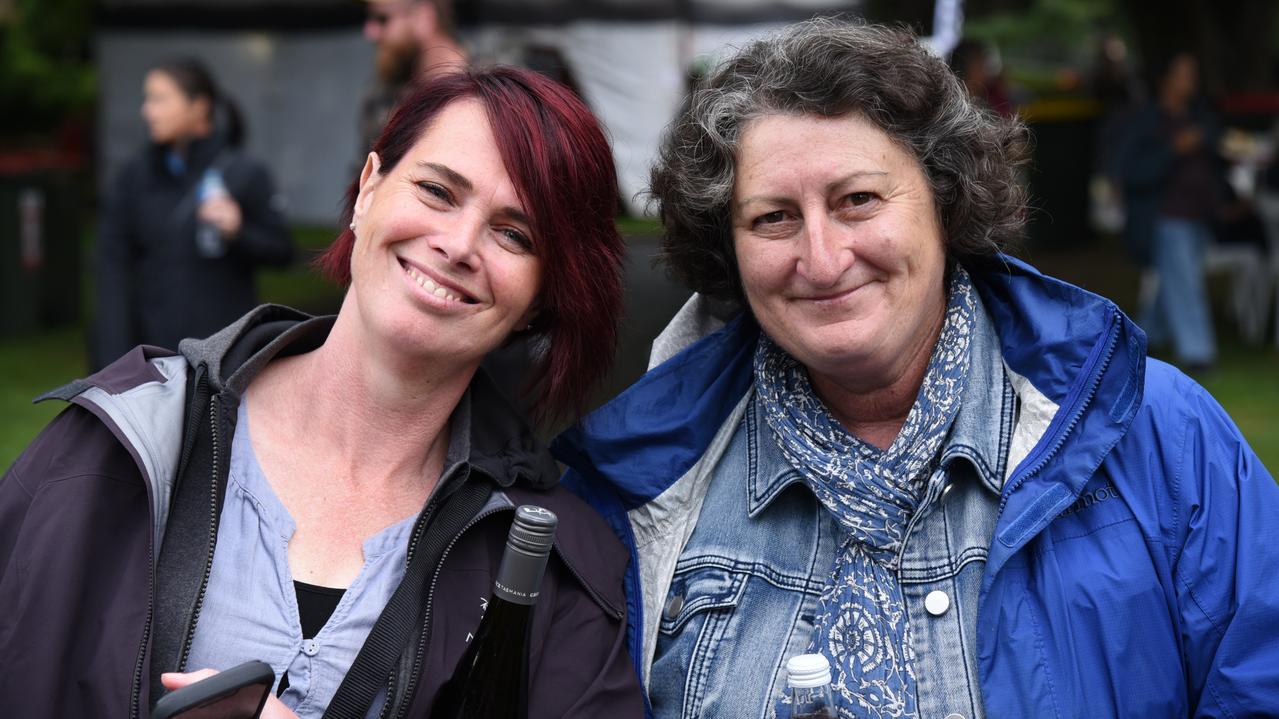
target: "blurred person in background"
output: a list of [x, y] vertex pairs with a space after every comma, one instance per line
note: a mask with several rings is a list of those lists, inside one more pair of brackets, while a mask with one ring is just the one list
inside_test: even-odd
[[1096, 146], [1089, 189], [1091, 218], [1094, 229], [1113, 235], [1122, 234], [1125, 225], [1118, 156], [1124, 131], [1130, 115], [1139, 105], [1145, 93], [1136, 72], [1131, 66], [1127, 44], [1121, 36], [1113, 32], [1105, 32], [1100, 36], [1089, 73], [1087, 86], [1091, 96], [1099, 105], [1100, 116], [1097, 123]]
[[376, 77], [361, 103], [359, 154], [361, 167], [364, 156], [380, 133], [392, 109], [412, 88], [412, 84], [466, 68], [469, 55], [456, 37], [453, 0], [367, 0], [367, 15], [364, 27], [364, 37], [376, 45]]
[[1008, 93], [1001, 68], [991, 48], [986, 42], [971, 38], [967, 38], [959, 42], [952, 51], [950, 59], [950, 67], [963, 83], [970, 95], [985, 107], [994, 111], [1004, 117], [1011, 117], [1015, 112], [1013, 105]]
[[1218, 150], [1221, 133], [1216, 116], [1199, 95], [1197, 59], [1188, 52], [1170, 55], [1154, 72], [1152, 100], [1129, 117], [1117, 159], [1126, 208], [1126, 241], [1132, 253], [1154, 270], [1154, 291], [1148, 285], [1141, 294], [1138, 320], [1153, 347], [1171, 343], [1175, 361], [1190, 372], [1203, 372], [1214, 366], [1217, 352], [1213, 322], [1205, 278], [1204, 255], [1213, 240], [1212, 223], [1222, 205], [1221, 165]]
[[620, 318], [624, 245], [614, 222], [616, 183], [612, 154], [599, 122], [569, 90], [529, 71], [501, 67], [436, 78], [408, 96], [387, 124], [344, 201], [345, 228], [319, 261], [328, 276], [347, 287], [337, 316], [313, 317], [279, 306], [263, 305], [209, 339], [183, 341], [179, 353], [147, 347], [132, 351], [99, 373], [50, 394], [70, 402], [0, 479], [0, 701], [6, 717], [139, 717], [168, 690], [256, 658], [272, 666], [277, 684], [264, 716], [366, 716], [425, 717], [482, 618], [516, 506], [536, 504], [559, 515], [555, 545], [529, 625], [528, 719], [640, 719], [644, 701], [625, 645], [624, 549], [595, 512], [559, 485], [559, 469], [525, 418], [499, 394], [480, 365], [483, 356], [521, 334], [541, 337], [533, 401], [544, 421], [578, 412], [614, 354]]
[[206, 67], [195, 59], [178, 59], [155, 66], [146, 74], [141, 112], [150, 137], [146, 145], [127, 162], [107, 189], [95, 254], [96, 303], [91, 365], [97, 369], [139, 344], [175, 348], [182, 338], [208, 336], [258, 304], [254, 271], [259, 266], [285, 266], [293, 257], [293, 243], [282, 212], [283, 203], [265, 166], [242, 153], [244, 130], [237, 108], [223, 93]]
[[1279, 573], [1279, 487], [1218, 403], [1186, 374], [1146, 356], [1144, 335], [1111, 301], [1041, 273], [1002, 252], [1023, 235], [1027, 200], [1015, 172], [1028, 158], [1027, 132], [1020, 122], [980, 109], [942, 62], [902, 30], [820, 20], [747, 45], [703, 80], [664, 138], [651, 183], [665, 229], [664, 262], [697, 293], [653, 344], [653, 367], [641, 380], [560, 438], [552, 448], [573, 472], [564, 480], [588, 497], [631, 547], [632, 644], [656, 717], [787, 718], [784, 696], [787, 658], [817, 651], [829, 658], [839, 718], [1279, 716], [1279, 647], [1272, 641], [1279, 619], [1274, 579]]

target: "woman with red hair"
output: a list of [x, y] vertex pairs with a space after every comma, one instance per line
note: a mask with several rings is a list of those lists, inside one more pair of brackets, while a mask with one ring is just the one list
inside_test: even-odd
[[[212, 338], [182, 341], [179, 354], [140, 347], [98, 374], [50, 394], [71, 402], [0, 481], [0, 528], [0, 574], [0, 597], [11, 632], [0, 632], [0, 703], [25, 716], [138, 716], [163, 693], [253, 658], [269, 663], [277, 678], [269, 716], [426, 716], [482, 617], [515, 506], [535, 503], [559, 515], [560, 529], [530, 626], [528, 717], [642, 717], [643, 699], [625, 646], [626, 604], [621, 581], [628, 555], [600, 518], [558, 484], [557, 465], [479, 367], [486, 354], [523, 335], [537, 348], [529, 401], [542, 421], [578, 411], [614, 349], [620, 307], [623, 246], [613, 221], [617, 186], [609, 146], [594, 116], [563, 86], [523, 70], [497, 68], [435, 79], [404, 100], [386, 126], [347, 196], [344, 231], [319, 261], [325, 273], [348, 286], [338, 315], [316, 319], [280, 306], [262, 306]], [[76, 627], [95, 626], [92, 652]], [[80, 684], [70, 693], [53, 678], [71, 676]]]

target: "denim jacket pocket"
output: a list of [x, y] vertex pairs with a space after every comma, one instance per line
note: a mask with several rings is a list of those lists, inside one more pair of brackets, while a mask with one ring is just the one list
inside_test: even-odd
[[734, 620], [736, 611], [748, 584], [749, 573], [702, 565], [676, 571], [662, 611], [655, 661], [651, 671], [650, 696], [656, 715], [664, 719], [676, 717], [687, 719], [709, 715], [703, 713], [704, 705], [717, 705], [716, 696], [707, 694], [708, 688], [716, 684], [712, 676], [722, 668], [716, 656], [726, 648], [724, 638]]
[[691, 619], [697, 615], [722, 609], [732, 609], [737, 605], [748, 578], [747, 572], [734, 571], [715, 566], [702, 566], [676, 572], [663, 611], [660, 630], [663, 635], [671, 636], [680, 633]]

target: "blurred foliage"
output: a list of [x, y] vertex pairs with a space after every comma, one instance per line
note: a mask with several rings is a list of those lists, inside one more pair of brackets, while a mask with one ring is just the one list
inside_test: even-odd
[[1090, 48], [1099, 27], [1118, 25], [1122, 16], [1115, 0], [1035, 0], [1023, 8], [980, 15], [971, 12], [965, 19], [964, 35], [994, 44], [1003, 51], [1023, 56], [1039, 56], [1045, 59], [1074, 57], [1081, 48]]
[[96, 96], [96, 77], [88, 54], [92, 32], [93, 4], [91, 0], [0, 0], [0, 106], [7, 110], [0, 115], [0, 134], [6, 138], [26, 138], [55, 131], [69, 118], [82, 117], [88, 113]]
[[998, 50], [1007, 80], [1023, 95], [1022, 102], [1034, 97], [1078, 95], [1084, 92], [1082, 74], [1092, 65], [1100, 35], [1108, 31], [1128, 36], [1122, 3], [1115, 0], [1032, 0], [1021, 7], [980, 14], [974, 8], [965, 19], [964, 36], [983, 41]]

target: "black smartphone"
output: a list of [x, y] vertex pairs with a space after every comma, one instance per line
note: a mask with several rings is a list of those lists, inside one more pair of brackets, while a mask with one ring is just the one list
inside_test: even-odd
[[275, 682], [275, 677], [270, 665], [254, 659], [165, 695], [158, 701], [152, 713], [152, 719], [257, 719]]

